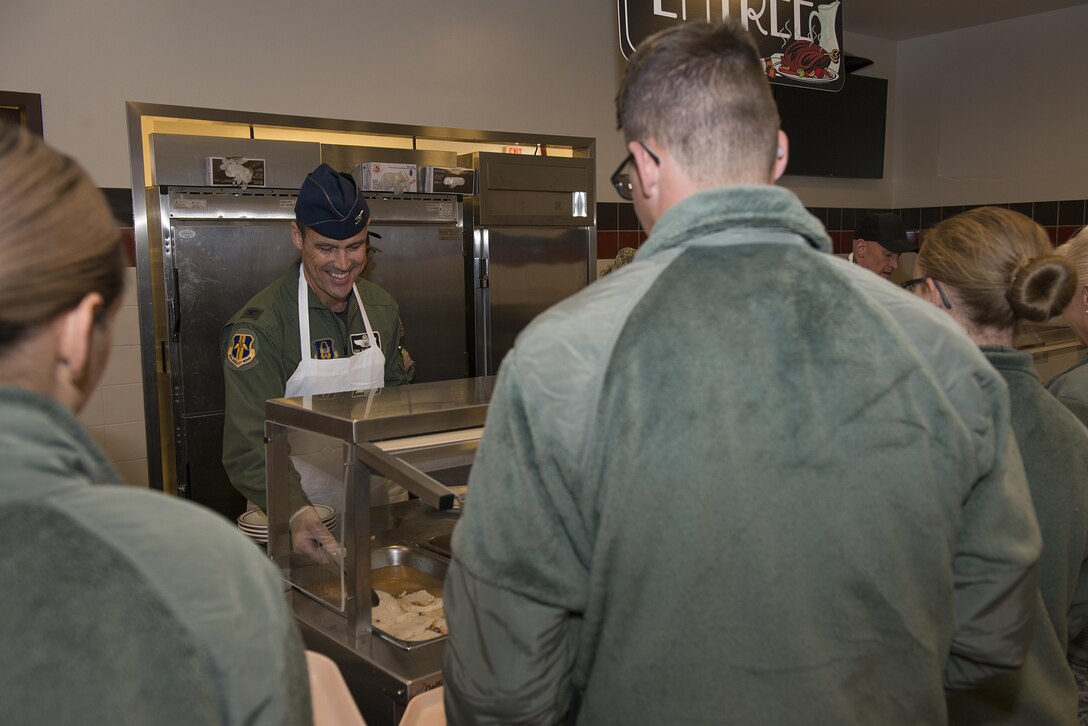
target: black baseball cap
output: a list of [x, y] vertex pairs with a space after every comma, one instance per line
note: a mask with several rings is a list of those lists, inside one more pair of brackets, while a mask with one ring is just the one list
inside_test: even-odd
[[899, 216], [893, 213], [869, 213], [862, 217], [855, 230], [854, 239], [861, 239], [876, 242], [891, 252], [899, 254], [918, 251], [916, 245], [908, 239], [904, 224]]

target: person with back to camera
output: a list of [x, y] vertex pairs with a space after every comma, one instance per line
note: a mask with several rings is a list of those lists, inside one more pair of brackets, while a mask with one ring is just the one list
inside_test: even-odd
[[1088, 430], [1042, 386], [1030, 353], [1015, 350], [1014, 337], [1019, 320], [1043, 322], [1060, 313], [1072, 298], [1078, 277], [1068, 261], [1055, 254], [1045, 230], [1027, 217], [1007, 209], [981, 206], [944, 221], [928, 232], [915, 267], [921, 277], [904, 283], [957, 321], [1007, 382], [1010, 392], [1013, 430], [1021, 453], [1044, 543], [1039, 565], [1039, 592], [1031, 649], [1022, 670], [1002, 676], [973, 691], [949, 693], [950, 722], [957, 724], [1076, 724], [1077, 690], [1066, 656], [1068, 639], [1088, 622], [1088, 467]]
[[284, 598], [280, 575], [262, 553], [218, 515], [190, 503], [124, 486], [103, 452], [75, 418], [104, 370], [123, 287], [123, 261], [119, 237], [103, 196], [78, 165], [24, 130], [0, 124], [0, 582], [0, 683], [6, 696], [1, 721], [9, 726], [36, 724], [179, 724], [293, 725], [311, 723], [309, 684], [301, 640]]
[[[1057, 248], [1056, 252], [1070, 260], [1077, 272], [1078, 282], [1074, 295], [1062, 314], [1062, 319], [1073, 329], [1081, 345], [1088, 345], [1088, 226]], [[1081, 422], [1088, 426], [1088, 356], [1082, 356], [1078, 362], [1052, 379], [1047, 385], [1047, 390], [1076, 415]], [[1079, 693], [1078, 719], [1082, 726], [1088, 725], [1088, 628], [1083, 628], [1079, 634], [1070, 633], [1069, 659], [1075, 675]]]
[[[264, 438], [265, 402], [272, 398], [322, 394], [404, 384], [410, 380], [401, 349], [401, 326], [398, 303], [381, 287], [361, 277], [368, 260], [370, 209], [352, 177], [323, 163], [307, 176], [299, 191], [290, 233], [301, 258], [279, 278], [247, 302], [223, 328], [220, 344], [224, 359], [225, 403], [223, 463], [233, 486], [264, 511], [267, 502]], [[305, 494], [296, 470], [290, 471], [289, 501], [294, 548], [319, 560], [338, 551], [338, 545]]]
[[773, 185], [788, 163], [787, 143], [753, 38], [736, 23], [683, 22], [646, 40], [631, 60], [616, 102], [629, 154], [611, 179], [650, 235], [633, 262], [544, 313], [526, 329], [502, 364], [469, 483], [473, 496], [452, 536], [454, 556], [443, 587], [450, 634], [444, 659], [445, 706], [450, 723], [553, 723], [938, 724], [946, 720], [944, 687], [969, 688], [1022, 664], [1033, 623], [1040, 538], [1009, 420], [1007, 387], [976, 347], [947, 316], [867, 271], [832, 257], [826, 230], [791, 191]]
[[916, 246], [908, 239], [903, 222], [898, 216], [892, 213], [869, 213], [862, 217], [855, 229], [852, 252], [847, 259], [852, 262], [861, 266], [889, 280], [898, 267], [900, 254], [917, 251]]
[[[1068, 305], [1062, 312], [1061, 317], [1073, 330], [1082, 345], [1088, 345], [1088, 227], [1082, 229], [1065, 243], [1057, 248], [1056, 252], [1069, 259], [1077, 271], [1078, 281], [1076, 291]], [[1052, 379], [1047, 385], [1048, 390], [1073, 412], [1083, 422], [1088, 425], [1088, 363], [1088, 356], [1083, 356], [1078, 362]]]

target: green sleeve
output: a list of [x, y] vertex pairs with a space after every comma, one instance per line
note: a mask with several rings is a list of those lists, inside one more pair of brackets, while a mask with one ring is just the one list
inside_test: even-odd
[[[223, 465], [233, 486], [244, 496], [265, 511], [267, 503], [264, 434], [266, 400], [284, 396], [287, 376], [284, 366], [284, 357], [275, 338], [255, 326], [242, 323], [235, 323], [224, 328], [221, 340], [224, 373], [225, 407], [223, 446]], [[238, 365], [239, 356], [230, 354], [235, 334], [252, 334], [255, 339], [255, 352], [252, 359]], [[289, 473], [289, 501], [292, 513], [307, 502], [294, 468]]]
[[1088, 403], [1078, 398], [1064, 396], [1058, 395], [1057, 397], [1060, 402], [1073, 413], [1074, 413], [1079, 420], [1086, 425], [1088, 425]]
[[404, 366], [404, 362], [401, 350], [402, 324], [398, 310], [392, 329], [387, 336], [383, 332], [382, 343], [382, 352], [385, 358], [385, 370], [384, 375], [385, 385], [391, 386], [400, 385], [408, 383], [409, 378]]
[[991, 465], [976, 485], [964, 505], [959, 541], [953, 562], [955, 627], [945, 671], [944, 686], [951, 690], [974, 688], [997, 675], [1014, 671], [1023, 664], [1030, 643], [1038, 588], [1037, 562], [1042, 548], [1042, 541], [1018, 448], [1009, 426], [1009, 405], [995, 403], [993, 418], [993, 440]]

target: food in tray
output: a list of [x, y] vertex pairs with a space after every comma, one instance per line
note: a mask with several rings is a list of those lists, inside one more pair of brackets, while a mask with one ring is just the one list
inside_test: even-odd
[[436, 597], [425, 590], [420, 590], [410, 593], [403, 592], [397, 597], [378, 589], [379, 604], [372, 609], [372, 620], [373, 626], [394, 638], [404, 641], [424, 641], [448, 634], [448, 628], [444, 615], [442, 598]]
[[792, 42], [785, 48], [777, 68], [778, 73], [790, 76], [813, 78], [823, 78], [834, 74], [829, 69], [832, 60], [829, 54], [820, 45], [804, 39]]

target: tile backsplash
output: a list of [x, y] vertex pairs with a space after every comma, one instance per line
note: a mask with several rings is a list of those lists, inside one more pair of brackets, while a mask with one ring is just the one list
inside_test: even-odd
[[988, 204], [932, 207], [894, 208], [809, 208], [810, 212], [823, 222], [833, 241], [835, 253], [845, 254], [851, 251], [854, 230], [857, 219], [869, 212], [893, 212], [901, 217], [907, 230], [918, 234], [920, 241], [924, 242], [925, 231], [941, 221], [974, 207], [989, 206], [1008, 208], [1026, 215], [1045, 229], [1054, 245], [1058, 245], [1066, 241], [1088, 222], [1086, 218], [1087, 200], [1063, 200], [1059, 201], [1020, 202], [995, 202]]
[[[1063, 243], [1088, 222], [1088, 200], [1063, 200], [1027, 202], [997, 202], [987, 205], [960, 205], [936, 207], [885, 208], [813, 207], [808, 210], [823, 222], [833, 241], [835, 253], [844, 254], [851, 252], [853, 233], [857, 219], [869, 212], [894, 212], [902, 218], [908, 231], [918, 233], [924, 241], [924, 231], [946, 218], [977, 206], [995, 206], [1008, 208], [1021, 212], [1044, 227], [1055, 245]], [[642, 230], [634, 213], [633, 204], [625, 202], [598, 202], [597, 210], [598, 259], [613, 259], [620, 248], [627, 246], [637, 248], [646, 238], [646, 233]]]

